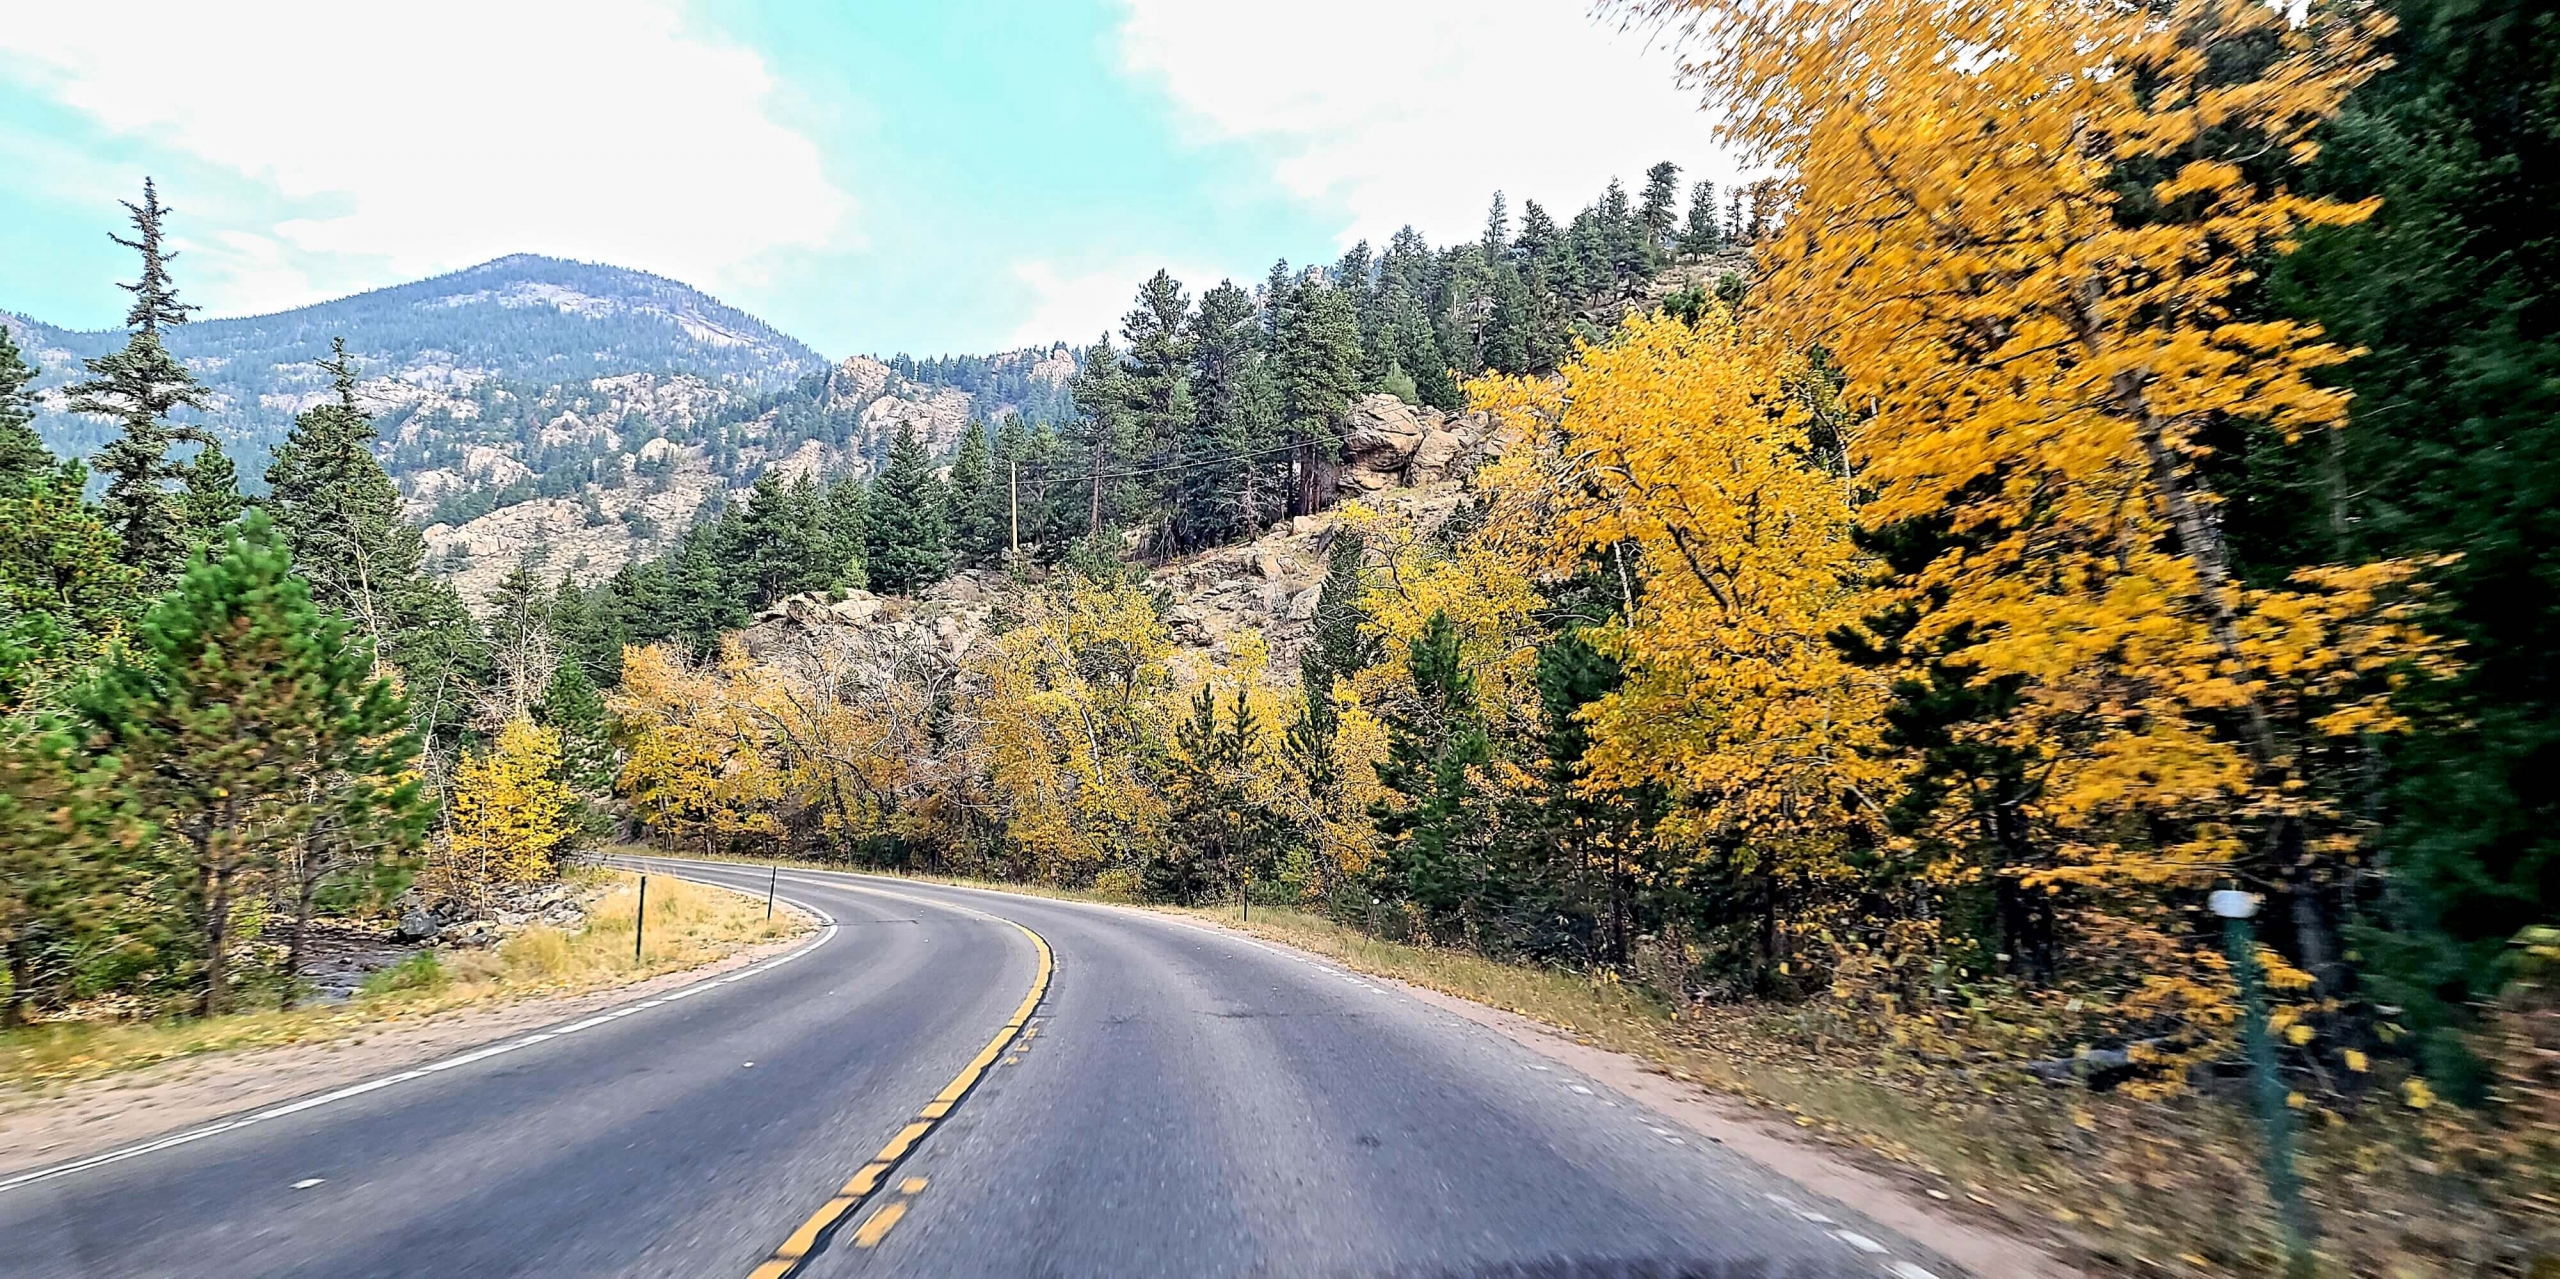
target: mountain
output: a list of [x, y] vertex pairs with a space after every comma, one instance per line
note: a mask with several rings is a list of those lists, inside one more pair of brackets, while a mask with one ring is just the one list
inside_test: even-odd
[[[937, 452], [950, 448], [967, 422], [1013, 412], [1041, 421], [1062, 415], [1076, 354], [1061, 345], [985, 356], [827, 360], [802, 342], [683, 283], [633, 269], [516, 254], [453, 273], [269, 315], [199, 321], [168, 331], [167, 345], [210, 389], [209, 409], [194, 416], [224, 441], [252, 490], [295, 415], [327, 392], [315, 363], [342, 336], [362, 369], [361, 396], [377, 417], [382, 460], [427, 531], [435, 562], [474, 600], [519, 561], [590, 580], [645, 552], [769, 468], [826, 475], [876, 464], [900, 422], [911, 423]], [[80, 361], [122, 345], [123, 331], [75, 332], [2, 311], [0, 321], [41, 370], [39, 431], [59, 454], [89, 456], [114, 433], [112, 424], [68, 412], [60, 389], [80, 375]]]

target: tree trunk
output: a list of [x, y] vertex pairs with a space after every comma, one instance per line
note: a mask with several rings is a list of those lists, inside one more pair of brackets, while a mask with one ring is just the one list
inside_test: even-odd
[[29, 940], [22, 934], [12, 938], [8, 945], [8, 969], [11, 982], [11, 991], [5, 1005], [0, 1005], [0, 1028], [18, 1028], [28, 1023], [28, 1011], [32, 1005], [33, 980], [31, 946]]
[[298, 876], [295, 914], [285, 960], [280, 1008], [289, 1010], [294, 1006], [304, 953], [306, 933], [319, 880], [319, 876], [307, 874]]
[[226, 952], [228, 940], [228, 878], [209, 864], [202, 874], [201, 881], [205, 912], [204, 929], [206, 944], [204, 983], [199, 1002], [199, 1016], [212, 1017], [223, 1011], [227, 983]]

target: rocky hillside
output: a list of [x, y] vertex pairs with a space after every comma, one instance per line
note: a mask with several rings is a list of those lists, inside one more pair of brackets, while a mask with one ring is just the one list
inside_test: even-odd
[[[525, 560], [588, 580], [605, 575], [687, 526], [705, 502], [742, 489], [768, 470], [830, 474], [875, 463], [902, 422], [943, 451], [968, 421], [1014, 411], [1041, 420], [1058, 414], [1076, 358], [1065, 346], [928, 360], [856, 356], [835, 364], [759, 319], [674, 280], [621, 268], [520, 254], [450, 274], [273, 315], [201, 321], [170, 331], [169, 346], [209, 387], [212, 403], [198, 418], [223, 440], [252, 491], [294, 416], [326, 391], [315, 362], [342, 336], [366, 373], [360, 393], [379, 418], [383, 461], [427, 531], [433, 561], [475, 602], [507, 571]], [[108, 438], [112, 425], [69, 413], [60, 389], [80, 374], [80, 361], [120, 345], [121, 331], [76, 332], [0, 311], [0, 321], [41, 370], [39, 429], [58, 452], [87, 456]]]
[[[985, 638], [1015, 586], [1004, 574], [965, 570], [909, 599], [857, 591], [839, 596], [796, 595], [758, 616], [742, 638], [751, 656], [775, 663], [816, 663], [854, 678], [890, 682], [919, 662], [949, 673]], [[1273, 655], [1274, 670], [1294, 670], [1295, 655], [1310, 636], [1337, 516], [1331, 511], [1277, 522], [1256, 539], [1161, 564], [1150, 575], [1169, 600], [1165, 617], [1176, 642], [1224, 658], [1240, 635], [1258, 633]], [[1419, 527], [1433, 527], [1466, 504], [1475, 472], [1508, 445], [1482, 415], [1449, 416], [1380, 394], [1356, 400], [1348, 417], [1351, 463], [1337, 476], [1335, 496], [1410, 519]]]

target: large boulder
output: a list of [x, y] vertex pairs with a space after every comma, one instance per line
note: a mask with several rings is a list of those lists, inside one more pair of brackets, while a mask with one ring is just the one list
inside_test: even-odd
[[1396, 475], [1402, 472], [1418, 446], [1441, 416], [1435, 411], [1410, 405], [1392, 395], [1370, 394], [1354, 399], [1346, 411], [1342, 427], [1348, 470]]
[[1407, 485], [1417, 487], [1433, 484], [1447, 478], [1459, 478], [1451, 474], [1452, 466], [1470, 451], [1471, 445], [1465, 437], [1454, 431], [1435, 428], [1426, 434], [1415, 449], [1407, 466], [1404, 479]]

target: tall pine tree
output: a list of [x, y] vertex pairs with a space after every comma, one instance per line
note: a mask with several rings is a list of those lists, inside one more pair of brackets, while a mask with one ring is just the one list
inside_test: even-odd
[[943, 523], [947, 500], [928, 453], [909, 425], [901, 423], [883, 468], [873, 486], [868, 517], [868, 553], [866, 564], [873, 589], [892, 594], [910, 594], [941, 580], [949, 570], [948, 534]]
[[164, 220], [169, 210], [159, 202], [154, 184], [147, 178], [142, 204], [127, 203], [137, 238], [110, 237], [140, 255], [141, 269], [136, 283], [122, 286], [134, 296], [125, 321], [131, 331], [127, 344], [116, 352], [84, 361], [89, 376], [69, 387], [72, 410], [116, 418], [121, 433], [94, 456], [95, 469], [109, 478], [103, 496], [106, 520], [123, 541], [125, 561], [155, 584], [173, 576], [186, 552], [185, 512], [169, 484], [184, 478], [184, 468], [168, 456], [173, 442], [207, 439], [200, 431], [171, 422], [171, 414], [180, 407], [204, 409], [207, 395], [189, 370], [163, 346], [163, 329], [184, 323], [195, 307], [179, 302], [167, 268], [174, 254], [163, 247]]
[[1284, 429], [1295, 453], [1296, 481], [1289, 513], [1306, 515], [1318, 509], [1322, 487], [1340, 453], [1340, 418], [1359, 389], [1360, 335], [1357, 314], [1342, 292], [1313, 279], [1293, 281], [1282, 302], [1273, 345]]
[[373, 451], [376, 429], [356, 398], [355, 366], [342, 338], [335, 338], [331, 356], [318, 365], [330, 377], [332, 397], [299, 414], [265, 473], [269, 491], [265, 505], [291, 544], [297, 571], [309, 584], [315, 602], [354, 619], [382, 656], [408, 666], [418, 658], [421, 638], [412, 631], [423, 618], [423, 537], [403, 514], [402, 499]]

